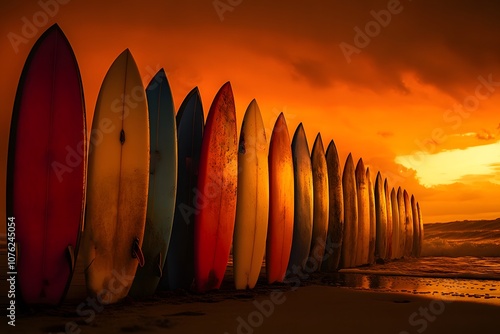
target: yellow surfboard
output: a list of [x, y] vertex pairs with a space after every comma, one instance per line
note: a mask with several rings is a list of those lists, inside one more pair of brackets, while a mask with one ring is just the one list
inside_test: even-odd
[[406, 239], [406, 222], [405, 224], [406, 218], [405, 206], [404, 202], [403, 189], [400, 188], [402, 187], [398, 187], [397, 194], [397, 199], [399, 211], [399, 245], [398, 249], [397, 258], [401, 258], [404, 256]]
[[356, 190], [358, 205], [358, 226], [356, 249], [356, 255], [355, 266], [361, 266], [369, 263], [370, 239], [370, 215], [369, 186], [366, 177], [366, 170], [362, 159], [361, 157], [358, 161], [355, 172], [356, 182]]
[[408, 193], [405, 189], [403, 195], [405, 211], [405, 220], [406, 234], [406, 238], [404, 250], [404, 257], [411, 257], [413, 248], [413, 236], [414, 232], [413, 227], [413, 222], [412, 207]]
[[84, 259], [87, 289], [90, 295], [95, 296], [104, 304], [117, 302], [127, 295], [133, 280], [138, 264], [143, 261], [141, 249], [145, 225], [149, 171], [149, 131], [147, 106], [144, 88], [137, 66], [129, 50], [125, 50], [113, 63], [105, 77], [98, 96], [92, 127], [89, 157], [86, 220], [83, 236], [82, 251]]
[[413, 233], [413, 240], [412, 257], [419, 257], [418, 253], [420, 234], [420, 226], [415, 196], [412, 193], [410, 200], [411, 207], [412, 211]]
[[238, 192], [233, 251], [234, 255], [234, 276], [236, 289], [253, 288], [257, 281], [261, 268], [266, 246], [269, 206], [269, 180], [268, 157], [268, 148], [264, 125], [259, 108], [254, 99], [248, 107], [243, 120], [240, 135], [238, 158], [239, 171], [238, 176]]
[[377, 232], [375, 200], [374, 184], [373, 183], [369, 166], [366, 169], [366, 178], [368, 191], [369, 205], [369, 222], [370, 228], [369, 239], [368, 262], [369, 265], [375, 263], [375, 258], [376, 238]]
[[399, 220], [400, 218], [399, 205], [396, 191], [393, 186], [391, 193], [391, 197], [392, 219], [392, 244], [391, 259], [398, 259], [400, 252], [400, 224]]
[[374, 193], [375, 197], [376, 223], [376, 244], [375, 255], [376, 259], [386, 259], [387, 252], [388, 230], [388, 212], [383, 180], [380, 172], [378, 172], [376, 177]]
[[419, 237], [417, 253], [417, 257], [420, 257], [422, 253], [422, 249], [424, 236], [424, 231], [423, 218], [420, 206], [418, 202], [417, 201], [416, 208], [417, 206], [417, 210], [419, 225]]
[[393, 236], [393, 218], [392, 211], [393, 213], [391, 198], [391, 193], [389, 189], [388, 180], [389, 179], [385, 178], [384, 185], [384, 191], [386, 203], [387, 216], [386, 237], [387, 235], [386, 250], [386, 255], [384, 259], [388, 260], [392, 258], [393, 248], [393, 242], [392, 244]]

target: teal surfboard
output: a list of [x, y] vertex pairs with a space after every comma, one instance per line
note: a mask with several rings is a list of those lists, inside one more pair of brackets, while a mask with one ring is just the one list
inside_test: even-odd
[[138, 269], [129, 294], [134, 297], [143, 297], [152, 295], [155, 291], [162, 275], [172, 228], [176, 196], [177, 178], [177, 134], [175, 116], [172, 94], [163, 68], [155, 76], [149, 84], [146, 90], [148, 105], [150, 129], [150, 171], [147, 210], [144, 240], [142, 247], [145, 261], [144, 267]]

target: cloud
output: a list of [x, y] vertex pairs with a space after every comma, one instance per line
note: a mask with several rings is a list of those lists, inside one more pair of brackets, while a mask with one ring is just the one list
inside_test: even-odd
[[[423, 213], [425, 217], [425, 222], [439, 222], [456, 220], [456, 217], [462, 217], [470, 219], [491, 219], [500, 217], [500, 210], [498, 206], [498, 194], [500, 191], [500, 185], [488, 181], [484, 179], [471, 184], [467, 183], [458, 182], [448, 185], [441, 185], [428, 189], [424, 197], [424, 204], [421, 204]], [[463, 179], [467, 182], [468, 176]], [[477, 176], [471, 176], [477, 180]]]
[[322, 63], [313, 60], [307, 59], [301, 59], [292, 63], [293, 69], [295, 75], [306, 80], [311, 86], [318, 88], [325, 88], [329, 87], [332, 83], [331, 77], [328, 72], [325, 71]]
[[394, 136], [394, 133], [391, 131], [380, 131], [376, 133], [378, 134], [377, 135], [382, 137], [383, 138], [389, 138]]
[[473, 132], [469, 132], [465, 133], [459, 133], [450, 135], [450, 137], [476, 137], [477, 135], [477, 133]]
[[493, 140], [495, 139], [495, 135], [490, 132], [490, 131], [483, 129], [480, 132], [476, 133], [476, 138], [480, 140], [484, 140], [488, 141]]
[[464, 150], [475, 147], [479, 146], [488, 145], [484, 142], [491, 142], [498, 138], [500, 132], [483, 128], [482, 130], [478, 131], [473, 131], [462, 133], [456, 133], [448, 135], [445, 138], [439, 145], [439, 150], [431, 153], [438, 153], [455, 150]]
[[495, 180], [495, 175], [491, 174], [469, 174], [461, 176], [454, 182], [469, 185], [474, 185], [488, 183], [496, 183]]

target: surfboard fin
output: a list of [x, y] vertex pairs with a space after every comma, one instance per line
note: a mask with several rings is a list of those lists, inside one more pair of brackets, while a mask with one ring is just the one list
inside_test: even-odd
[[132, 257], [138, 259], [139, 265], [141, 267], [143, 267], [145, 262], [144, 256], [142, 250], [139, 245], [139, 239], [137, 238], [135, 238], [133, 242], [132, 249]]
[[158, 273], [157, 271], [157, 276], [161, 278], [163, 274], [162, 271], [162, 256], [161, 251], [158, 256], [158, 262], [157, 267]]
[[74, 249], [71, 244], [69, 244], [66, 249], [66, 257], [68, 261], [70, 266], [71, 272], [73, 272], [75, 267], [75, 260]]
[[88, 248], [88, 254], [86, 254], [87, 256], [82, 257], [85, 259], [92, 259], [89, 263], [84, 269], [84, 272], [87, 273], [89, 269], [95, 260], [96, 258], [96, 247], [92, 240], [88, 240], [90, 241], [86, 241], [91, 245]]

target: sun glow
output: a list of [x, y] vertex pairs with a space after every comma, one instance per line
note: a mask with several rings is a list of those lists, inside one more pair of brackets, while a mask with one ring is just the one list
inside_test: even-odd
[[430, 154], [421, 152], [417, 154], [396, 157], [395, 162], [408, 168], [415, 169], [420, 183], [426, 187], [430, 187], [438, 185], [451, 184], [457, 182], [461, 182], [476, 181], [480, 180], [500, 184], [500, 140], [492, 144], [471, 147], [464, 149], [447, 150], [434, 154]]

